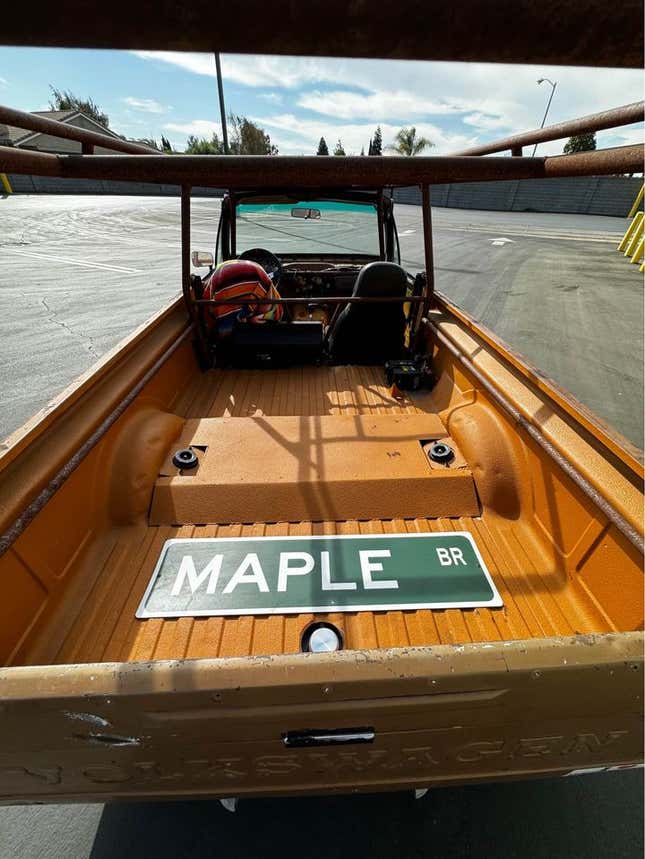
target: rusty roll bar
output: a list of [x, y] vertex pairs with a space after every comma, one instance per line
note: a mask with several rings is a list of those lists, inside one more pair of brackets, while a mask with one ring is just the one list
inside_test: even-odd
[[157, 151], [151, 147], [127, 141], [120, 138], [69, 125], [59, 121], [0, 105], [0, 122], [28, 130], [51, 135], [55, 137], [73, 140], [82, 144], [84, 153], [95, 146], [99, 146], [128, 154], [152, 155]]
[[534, 159], [429, 157], [405, 158], [381, 157], [349, 157], [344, 159], [314, 156], [235, 156], [183, 155], [170, 158], [164, 155], [128, 156], [95, 155], [88, 159], [78, 155], [61, 156], [0, 147], [0, 173], [29, 173], [67, 178], [115, 179], [114, 180], [242, 188], [274, 186], [313, 187], [377, 187], [449, 181], [471, 181], [475, 179], [534, 178], [544, 175], [541, 159]]
[[3, 4], [2, 44], [15, 45], [292, 55], [571, 65], [641, 68], [643, 63], [642, 0], [622, 0], [616, 4], [601, 0], [494, 0], [460, 0], [459, 4], [436, 0], [405, 0], [379, 4], [377, 14], [372, 0], [308, 0], [302, 3], [291, 0], [247, 0], [243, 3], [232, 3], [228, 0], [165, 0], [152, 6], [145, 0], [113, 0], [108, 4], [92, 3], [89, 15], [87, 0], [65, 0], [63, 7], [48, 0], [33, 0], [28, 4]]
[[334, 305], [350, 303], [355, 304], [422, 304], [427, 300], [422, 296], [405, 296], [401, 297], [395, 296], [315, 296], [309, 297], [305, 296], [286, 298], [272, 298], [267, 296], [262, 298], [244, 297], [237, 299], [190, 299], [193, 305], [228, 306], [235, 307], [241, 304], [247, 305], [279, 305], [324, 304]]
[[198, 317], [191, 286], [191, 268], [190, 251], [191, 229], [191, 212], [190, 208], [191, 196], [191, 186], [182, 184], [181, 191], [180, 211], [181, 231], [181, 279], [184, 302], [188, 312], [189, 320], [196, 330], [196, 350], [200, 365], [206, 366], [208, 358], [208, 347], [203, 328]]
[[640, 101], [583, 117], [523, 133], [465, 149], [452, 154], [464, 156], [479, 156], [500, 153], [510, 149], [514, 153], [521, 154], [521, 148], [539, 143], [556, 140], [589, 132], [594, 132], [645, 121], [645, 102]]
[[426, 316], [429, 310], [431, 299], [434, 293], [435, 288], [434, 267], [434, 259], [432, 225], [431, 194], [429, 186], [425, 184], [421, 186], [422, 198], [422, 212], [424, 247], [424, 259], [425, 265], [426, 285], [424, 291], [424, 298], [422, 316]]
[[613, 525], [643, 554], [645, 548], [643, 537], [610, 502], [599, 493], [592, 485], [560, 452], [537, 427], [524, 417], [521, 413], [479, 370], [474, 364], [439, 328], [432, 320], [426, 318], [422, 321], [431, 331], [433, 337], [443, 345], [476, 380], [495, 401], [542, 449], [567, 475], [573, 482], [602, 512]]
[[553, 156], [545, 159], [546, 175], [553, 178], [572, 176], [597, 175], [608, 175], [624, 173], [643, 172], [645, 166], [643, 160], [644, 149], [641, 143], [630, 146], [590, 151], [566, 155]]
[[597, 175], [641, 171], [643, 167], [642, 146], [633, 145], [566, 156], [539, 158], [478, 157], [448, 156], [405, 158], [379, 157], [350, 157], [346, 158], [297, 156], [282, 157], [185, 155], [172, 157], [162, 155], [132, 156], [93, 155], [89, 158], [81, 155], [61, 156], [0, 147], [0, 173], [33, 174], [77, 179], [82, 178], [208, 186], [246, 188], [262, 186], [325, 187], [329, 188], [350, 186], [367, 188], [421, 184], [539, 178], [552, 176]]

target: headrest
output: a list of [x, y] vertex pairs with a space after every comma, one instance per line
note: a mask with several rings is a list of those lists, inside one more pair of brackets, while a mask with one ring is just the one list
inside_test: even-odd
[[403, 297], [406, 293], [408, 285], [406, 273], [402, 267], [394, 263], [377, 261], [364, 266], [359, 273], [354, 286], [353, 296], [363, 296], [382, 297], [386, 296]]

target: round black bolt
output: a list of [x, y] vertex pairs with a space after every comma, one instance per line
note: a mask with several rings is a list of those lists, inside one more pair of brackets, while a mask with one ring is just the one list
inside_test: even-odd
[[198, 459], [195, 453], [189, 448], [177, 450], [173, 456], [172, 462], [177, 468], [187, 470], [194, 469], [198, 464]]
[[455, 455], [453, 449], [447, 444], [443, 442], [435, 442], [431, 447], [429, 451], [429, 456], [434, 462], [446, 464], [453, 460]]

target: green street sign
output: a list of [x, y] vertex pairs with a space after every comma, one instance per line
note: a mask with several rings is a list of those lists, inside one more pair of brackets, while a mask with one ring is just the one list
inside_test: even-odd
[[166, 541], [136, 615], [140, 618], [199, 616], [256, 615], [358, 611], [500, 607], [502, 601], [471, 535], [464, 532], [439, 533], [194, 539], [174, 539]]

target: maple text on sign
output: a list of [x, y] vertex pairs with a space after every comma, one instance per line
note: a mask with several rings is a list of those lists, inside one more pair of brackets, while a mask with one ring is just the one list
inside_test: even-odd
[[171, 540], [166, 543], [137, 615], [141, 617], [234, 614], [265, 614], [309, 611], [378, 610], [393, 608], [471, 607], [501, 605], [501, 601], [470, 534], [458, 532], [446, 534], [401, 534]]
[[[313, 555], [306, 552], [281, 552], [279, 556], [277, 584], [277, 591], [283, 593], [287, 591], [291, 577], [309, 575], [318, 567], [321, 581], [320, 586], [323, 591], [346, 590], [357, 590], [357, 583], [346, 581], [332, 581], [331, 574], [330, 551], [321, 551], [318, 565]], [[217, 586], [224, 558], [224, 554], [217, 554], [198, 575], [192, 555], [184, 555], [172, 591], [172, 596], [179, 596], [186, 585], [194, 592], [206, 583], [206, 593], [216, 593]], [[257, 553], [247, 553], [222, 590], [224, 594], [232, 593], [240, 585], [255, 585], [261, 593], [270, 593], [270, 588]], [[359, 550], [360, 569], [362, 576], [362, 586], [366, 589], [398, 589], [397, 579], [383, 580], [373, 580], [372, 573], [383, 571], [383, 564], [374, 559], [379, 558], [391, 558], [390, 549]]]

